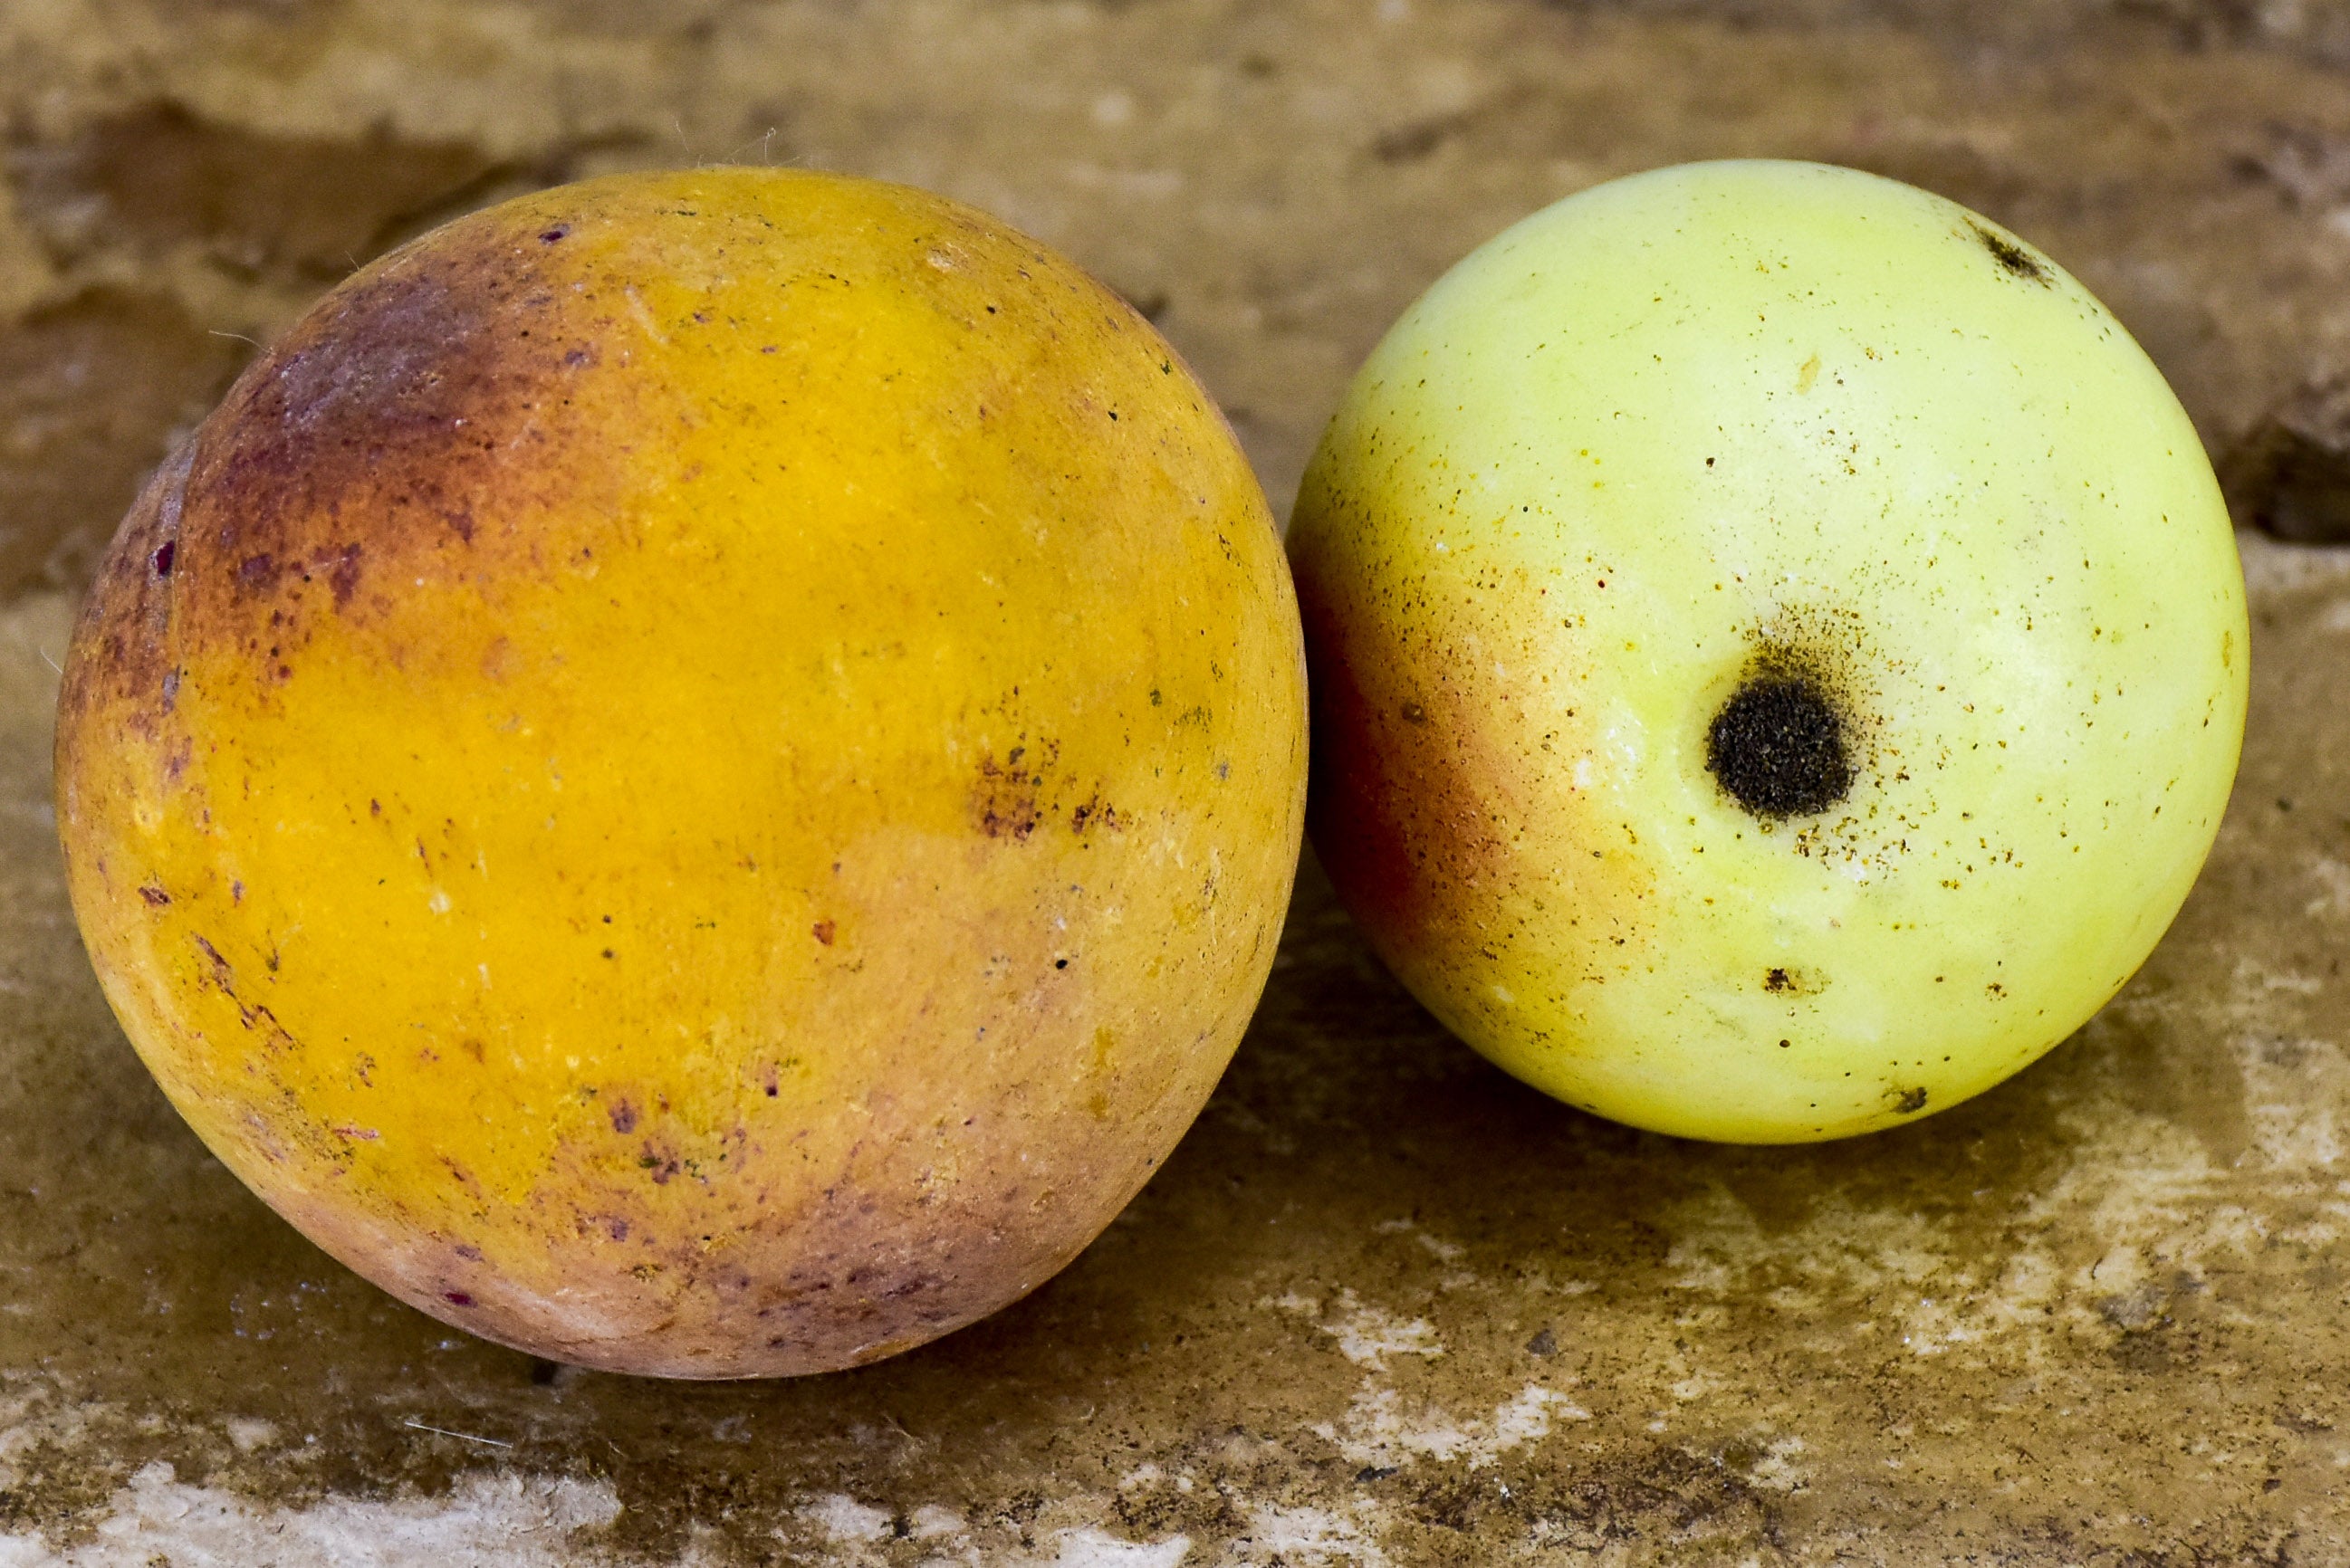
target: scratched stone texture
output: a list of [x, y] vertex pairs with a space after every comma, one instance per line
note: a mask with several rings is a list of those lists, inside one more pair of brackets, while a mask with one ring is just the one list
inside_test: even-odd
[[1001, 1316], [901, 1359], [848, 1375], [768, 1385], [665, 1386], [534, 1364], [395, 1306], [278, 1223], [200, 1148], [145, 1076], [99, 999], [65, 905], [47, 790], [48, 711], [76, 593], [140, 479], [253, 351], [356, 263], [450, 214], [539, 184], [619, 168], [722, 161], [791, 162], [912, 181], [987, 206], [1069, 252], [1151, 313], [1224, 400], [1280, 512], [1347, 375], [1397, 311], [1455, 257], [1533, 207], [1612, 174], [1703, 155], [1810, 155], [1903, 176], [1978, 207], [2039, 242], [2109, 301], [2162, 365], [2223, 464], [2289, 401], [2350, 371], [2350, 6], [2334, 0], [1037, 0], [754, 4], [711, 0], [0, 0], [0, 1565], [671, 1564], [1975, 1563], [2137, 1565], [2350, 1563], [2350, 551], [2242, 537], [2255, 608], [2254, 707], [2242, 781], [2205, 879], [2146, 971], [2080, 1035], [2002, 1089], [1898, 1132], [1829, 1147], [1742, 1151], [1633, 1134], [1542, 1100], [1450, 1041], [1378, 971], [1309, 864], [1262, 1015], [1196, 1130], [1126, 1215], [1067, 1272]]

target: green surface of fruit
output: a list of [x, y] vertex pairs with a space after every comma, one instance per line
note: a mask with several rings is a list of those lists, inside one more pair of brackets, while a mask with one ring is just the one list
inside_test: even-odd
[[1409, 310], [1356, 378], [1305, 478], [1290, 538], [1315, 682], [1314, 842], [1380, 955], [1442, 1022], [1507, 1070], [1571, 1104], [1644, 1127], [1711, 1139], [1783, 1143], [1872, 1131], [1951, 1106], [2013, 1074], [2083, 1023], [2139, 966], [2178, 909], [2216, 833], [2238, 759], [2248, 688], [2242, 573], [2223, 504], [2198, 437], [2160, 375], [2116, 319], [2055, 264], [1992, 223], [1934, 195], [1855, 171], [1750, 161], [1671, 168], [1596, 187], [1530, 217], [1466, 258]]

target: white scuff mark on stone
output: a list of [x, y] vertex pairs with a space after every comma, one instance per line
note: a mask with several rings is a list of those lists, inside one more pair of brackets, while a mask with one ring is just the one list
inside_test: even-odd
[[1341, 1353], [1355, 1365], [1383, 1372], [1389, 1355], [1409, 1355], [1435, 1359], [1445, 1353], [1432, 1325], [1422, 1318], [1403, 1319], [1378, 1307], [1360, 1303], [1351, 1289], [1341, 1290], [1334, 1305], [1343, 1315], [1337, 1323], [1321, 1324], [1321, 1332], [1336, 1337]]
[[1702, 1399], [1721, 1386], [1721, 1379], [1710, 1374], [1698, 1373], [1671, 1384], [1669, 1391], [1677, 1402], [1687, 1403]]
[[[1340, 1291], [1329, 1305], [1336, 1320], [1316, 1323], [1319, 1332], [1337, 1339], [1340, 1351], [1354, 1364], [1378, 1371], [1386, 1371], [1388, 1355], [1407, 1354], [1434, 1358], [1446, 1353], [1431, 1324], [1422, 1318], [1404, 1319], [1378, 1306], [1363, 1303], [1349, 1287]], [[1315, 1319], [1325, 1316], [1322, 1299], [1289, 1292], [1279, 1297], [1260, 1298], [1258, 1305]], [[1380, 1229], [1393, 1229], [1393, 1221]]]
[[[1377, 1234], [1409, 1234], [1424, 1249], [1441, 1262], [1453, 1262], [1465, 1255], [1466, 1250], [1463, 1246], [1441, 1239], [1427, 1231], [1415, 1221], [1409, 1219], [1398, 1219], [1379, 1222], [1373, 1228]], [[1496, 987], [1504, 1001], [1512, 1000], [1506, 992]]]
[[1258, 1503], [1247, 1505], [1248, 1533], [1233, 1542], [1223, 1561], [1230, 1563], [1300, 1565], [1348, 1564], [1360, 1568], [1386, 1568], [1388, 1559], [1364, 1526], [1368, 1509], [1360, 1504], [1349, 1514], [1328, 1509]]
[[1350, 1464], [1380, 1468], [1424, 1458], [1442, 1464], [1464, 1460], [1471, 1470], [1492, 1465], [1503, 1454], [1548, 1438], [1555, 1419], [1587, 1420], [1590, 1414], [1563, 1394], [1538, 1383], [1530, 1383], [1485, 1417], [1461, 1420], [1432, 1406], [1408, 1421], [1403, 1414], [1399, 1392], [1366, 1378], [1342, 1422], [1316, 1424], [1307, 1429], [1336, 1446]]
[[114, 1406], [96, 1399], [85, 1404], [58, 1403], [55, 1389], [45, 1387], [33, 1394], [14, 1394], [0, 1402], [0, 1486], [15, 1486], [24, 1479], [19, 1461], [44, 1444], [64, 1449], [85, 1447], [90, 1433], [120, 1414]]
[[[2255, 987], [2263, 992], [2284, 992], [2304, 995], [2315, 995], [2324, 991], [2324, 981], [2317, 977], [2271, 971], [2248, 957], [2239, 961], [2233, 976], [2238, 991], [2242, 992]], [[2242, 997], [2243, 1001], [2258, 1006], [2257, 997]]]
[[915, 1510], [909, 1519], [910, 1534], [917, 1541], [931, 1541], [962, 1535], [967, 1528], [964, 1518], [954, 1511], [939, 1504], [924, 1504]]
[[1899, 1212], [1856, 1208], [1839, 1198], [1822, 1200], [1804, 1225], [1779, 1234], [1766, 1234], [1750, 1211], [1727, 1190], [1718, 1186], [1679, 1205], [1669, 1219], [1674, 1240], [1666, 1258], [1675, 1288], [1714, 1296], [1746, 1295], [1753, 1274], [1762, 1270], [1860, 1293], [1888, 1285], [1918, 1285], [1932, 1279], [1952, 1262], [1944, 1249], [1946, 1228]]
[[2350, 553], [2284, 544], [2260, 533], [2246, 531], [2236, 535], [2249, 594], [2255, 598], [2313, 587], [2335, 586], [2350, 576]]
[[2306, 870], [2321, 889], [2320, 896], [2305, 904], [2304, 912], [2313, 918], [2350, 916], [2350, 865], [2325, 856], [2319, 856], [2307, 864]]
[[250, 1453], [275, 1441], [279, 1431], [275, 1424], [265, 1419], [241, 1417], [228, 1418], [223, 1425], [232, 1445], [241, 1453]]
[[2246, 1113], [2254, 1149], [2270, 1169], [2314, 1174], [2333, 1169], [2345, 1153], [2337, 1109], [2350, 1101], [2350, 1063], [2340, 1050], [2322, 1039], [2254, 1032], [2232, 1036], [2230, 1043], [2243, 1078]]
[[1791, 1435], [1773, 1439], [1765, 1446], [1764, 1455], [1749, 1469], [1746, 1478], [1750, 1483], [1765, 1489], [1786, 1492], [1807, 1490], [1809, 1482], [1808, 1476], [1796, 1463], [1798, 1457], [1806, 1451], [1806, 1445], [1800, 1437]]
[[1925, 1297], [1911, 1304], [1903, 1314], [1900, 1344], [1917, 1356], [1933, 1356], [1980, 1336], [1960, 1319], [1959, 1310], [1950, 1303]]
[[261, 1507], [224, 1490], [180, 1484], [172, 1465], [146, 1465], [117, 1491], [92, 1537], [60, 1553], [34, 1535], [0, 1535], [0, 1568], [144, 1568], [161, 1559], [184, 1568], [398, 1568], [411, 1563], [496, 1563], [501, 1568], [561, 1568], [580, 1560], [579, 1532], [609, 1524], [621, 1510], [609, 1481], [509, 1475], [471, 1475], [441, 1498], [370, 1501], [329, 1497], [301, 1510]]
[[1543, 1440], [1551, 1434], [1553, 1419], [1589, 1420], [1590, 1413], [1563, 1394], [1539, 1384], [1530, 1382], [1512, 1399], [1496, 1407], [1491, 1418], [1479, 1463], [1489, 1462], [1502, 1453]]
[[1178, 1534], [1155, 1542], [1137, 1542], [1122, 1540], [1094, 1527], [1088, 1526], [1058, 1532], [1052, 1540], [1053, 1556], [1021, 1559], [1022, 1568], [1177, 1568], [1190, 1554], [1191, 1542], [1187, 1535]]
[[1566, 1296], [1577, 1296], [1590, 1293], [1598, 1289], [1596, 1282], [1580, 1279], [1553, 1281], [1547, 1272], [1538, 1267], [1528, 1267], [1520, 1276], [1519, 1284], [1529, 1292]]
[[846, 1493], [830, 1493], [807, 1503], [798, 1511], [801, 1518], [822, 1532], [828, 1542], [837, 1544], [864, 1544], [880, 1541], [891, 1532], [891, 1514], [886, 1510], [861, 1503]]

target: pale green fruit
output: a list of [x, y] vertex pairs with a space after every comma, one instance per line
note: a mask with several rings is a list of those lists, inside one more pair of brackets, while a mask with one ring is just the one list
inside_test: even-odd
[[1290, 540], [1313, 660], [1315, 846], [1378, 953], [1438, 1018], [1508, 1071], [1580, 1107], [1661, 1132], [1748, 1142], [1813, 1140], [1875, 1129], [1950, 1106], [2009, 1076], [2084, 1023], [2136, 971], [2178, 910], [2215, 835], [2238, 759], [2247, 692], [2246, 605], [2228, 516], [2195, 432], [2160, 376], [2113, 317], [2047, 257], [1960, 205], [1890, 181], [1819, 165], [1748, 161], [1672, 168], [1588, 190], [1521, 223], [1464, 260], [1406, 313], [1356, 379], [1305, 478]]

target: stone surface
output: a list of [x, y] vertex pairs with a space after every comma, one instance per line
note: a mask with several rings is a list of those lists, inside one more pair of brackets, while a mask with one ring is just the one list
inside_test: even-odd
[[1150, 310], [1230, 406], [1279, 510], [1346, 376], [1398, 309], [1455, 256], [1533, 206], [1609, 174], [1689, 157], [1770, 152], [1851, 161], [1935, 187], [2030, 234], [2102, 293], [2153, 351], [2223, 458], [2256, 439], [2271, 410], [2350, 369], [2350, 7], [2323, 0], [1529, 4], [1409, 0], [808, 5], [613, 0], [9, 0], [0, 16], [0, 1564], [758, 1563], [1089, 1564], [1574, 1562], [2328, 1563], [2350, 1557], [2350, 554], [2244, 538], [2255, 600], [2255, 704], [2243, 779], [2206, 878], [2146, 971], [2080, 1036], [2002, 1089], [1898, 1133], [1819, 1148], [1745, 1150], [1673, 1143], [1579, 1116], [1505, 1079], [1437, 1030], [1373, 964], [1309, 867], [1266, 1005], [1224, 1085], [1165, 1171], [1077, 1265], [1009, 1313], [910, 1356], [841, 1376], [765, 1385], [663, 1386], [536, 1365], [410, 1314], [321, 1256], [244, 1193], [176, 1121], [105, 1012], [63, 903], [47, 793], [47, 713], [75, 589], [140, 475], [242, 360], [348, 265], [457, 209], [615, 166], [785, 159], [913, 181], [988, 206], [1066, 248]]

